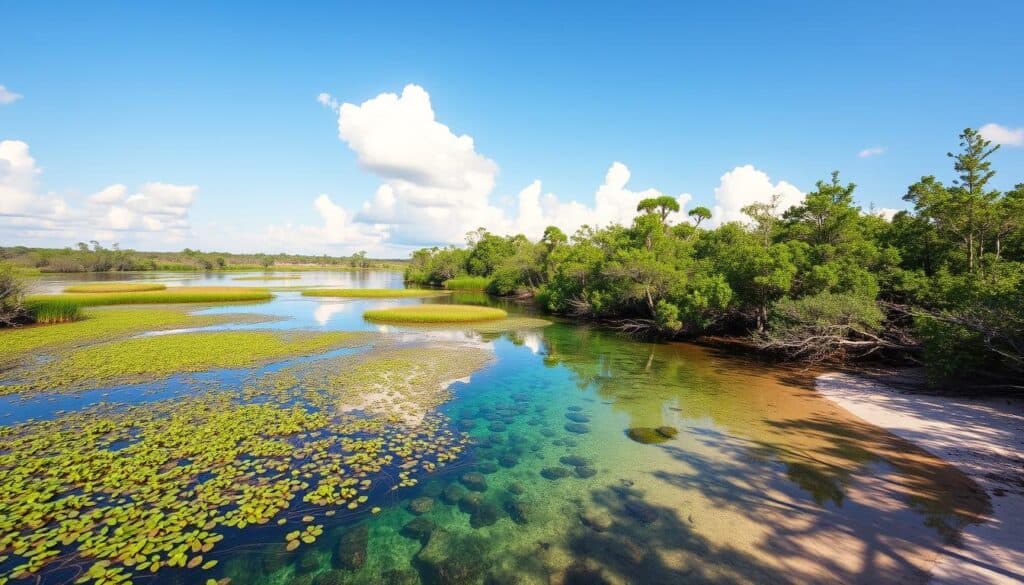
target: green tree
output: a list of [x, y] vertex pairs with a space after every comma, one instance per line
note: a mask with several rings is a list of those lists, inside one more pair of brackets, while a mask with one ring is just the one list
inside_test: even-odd
[[662, 195], [657, 197], [644, 199], [639, 202], [636, 209], [637, 212], [643, 212], [649, 214], [657, 214], [663, 224], [666, 223], [668, 215], [672, 212], [678, 212], [680, 208], [678, 201], [670, 196]]
[[694, 220], [694, 226], [699, 227], [702, 222], [710, 219], [712, 214], [710, 209], [704, 206], [696, 206], [688, 212], [688, 216]]

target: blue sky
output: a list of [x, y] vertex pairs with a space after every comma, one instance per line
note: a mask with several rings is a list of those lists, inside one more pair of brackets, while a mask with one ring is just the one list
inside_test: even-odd
[[[623, 4], [453, 4], [439, 8], [424, 3], [280, 4], [5, 2], [0, 10], [0, 102], [0, 181], [0, 244], [64, 245], [93, 237], [146, 249], [214, 248], [233, 251], [299, 251], [339, 253], [365, 248], [382, 255], [402, 255], [414, 244], [460, 241], [467, 225], [530, 233], [547, 220], [566, 225], [622, 219], [633, 200], [653, 189], [718, 209], [727, 221], [740, 203], [778, 189], [796, 198], [835, 168], [857, 184], [860, 203], [899, 209], [906, 186], [924, 174], [951, 175], [946, 157], [962, 127], [998, 124], [1005, 147], [994, 157], [1001, 189], [1024, 180], [1024, 80], [1023, 2], [936, 2]], [[322, 91], [338, 103], [350, 103], [347, 134], [338, 127], [347, 112], [316, 102]], [[858, 156], [871, 147], [883, 150], [874, 156]]]

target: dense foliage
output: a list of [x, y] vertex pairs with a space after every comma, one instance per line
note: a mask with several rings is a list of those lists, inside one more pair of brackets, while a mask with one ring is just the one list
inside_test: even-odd
[[536, 243], [520, 235], [503, 237], [480, 230], [470, 233], [467, 246], [416, 250], [405, 276], [410, 281], [434, 286], [465, 275], [489, 278], [488, 292], [500, 295], [531, 295], [548, 312], [606, 321], [625, 331], [676, 337], [717, 333], [750, 335], [758, 348], [817, 362], [880, 355], [925, 363], [934, 380], [1015, 380], [1024, 372], [1024, 183], [1004, 194], [991, 188], [991, 156], [997, 149], [972, 129], [963, 131], [959, 152], [950, 154], [956, 177], [948, 184], [928, 175], [909, 187], [903, 199], [914, 206], [889, 220], [861, 209], [854, 202], [855, 184], [842, 181], [838, 173], [817, 184], [800, 205], [780, 210], [776, 200], [743, 209], [750, 221], [726, 223], [710, 230], [700, 227], [712, 214], [703, 206], [689, 211], [690, 222], [669, 222], [678, 205], [668, 196], [643, 200], [631, 226], [584, 227], [570, 237], [552, 225]]

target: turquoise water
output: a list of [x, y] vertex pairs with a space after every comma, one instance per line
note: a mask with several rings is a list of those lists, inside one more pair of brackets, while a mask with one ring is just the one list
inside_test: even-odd
[[[301, 297], [297, 292], [281, 292], [272, 302], [203, 309], [207, 313], [256, 313], [279, 318], [272, 323], [225, 326], [262, 329], [351, 330], [375, 332], [381, 346], [489, 352], [488, 365], [451, 385], [452, 397], [426, 416], [447, 431], [467, 434], [467, 448], [454, 460], [418, 477], [416, 486], [396, 489], [399, 470], [387, 467], [376, 473], [366, 506], [325, 516], [325, 507], [302, 507], [326, 528], [314, 544], [285, 551], [286, 533], [296, 528], [294, 513], [287, 524], [231, 529], [206, 558], [219, 560], [211, 570], [167, 568], [135, 577], [136, 583], [206, 583], [208, 579], [289, 585], [363, 583], [737, 583], [924, 582], [930, 556], [988, 508], [974, 485], [949, 466], [853, 418], [816, 395], [804, 374], [686, 344], [641, 343], [585, 326], [557, 323], [547, 327], [499, 333], [480, 333], [461, 328], [399, 328], [366, 323], [360, 316], [368, 308], [425, 302], [420, 300], [344, 300]], [[370, 357], [377, 348], [362, 347], [257, 368], [177, 377], [147, 384], [2, 399], [3, 425], [29, 424], [89, 408], [103, 409], [166, 403], [200, 392], [233, 392], [301, 361], [307, 367], [349, 367], [344, 359]], [[287, 285], [400, 286], [400, 274], [303, 273]], [[70, 553], [66, 563], [42, 572], [42, 583], [74, 582], [76, 559]], [[457, 302], [498, 303], [517, 315], [526, 309], [468, 294]], [[57, 289], [64, 284], [55, 278], [46, 285]], [[0, 564], [0, 576], [16, 561]]]

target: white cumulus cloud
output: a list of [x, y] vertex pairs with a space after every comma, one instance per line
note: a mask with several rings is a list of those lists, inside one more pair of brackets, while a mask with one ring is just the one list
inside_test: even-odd
[[[628, 187], [630, 172], [626, 165], [615, 161], [610, 167], [592, 202], [564, 201], [551, 193], [543, 193], [540, 179], [520, 190], [514, 207], [508, 210], [491, 202], [499, 169], [496, 162], [477, 151], [473, 136], [457, 133], [437, 119], [427, 90], [411, 83], [400, 94], [383, 93], [360, 104], [340, 103], [328, 94], [318, 95], [318, 102], [337, 111], [338, 136], [354, 152], [359, 166], [375, 175], [382, 181], [373, 194], [351, 213], [321, 195], [315, 203], [324, 225], [320, 226], [280, 226], [273, 230], [275, 239], [300, 238], [321, 232], [331, 242], [353, 249], [378, 249], [375, 244], [394, 250], [415, 246], [463, 243], [465, 233], [483, 227], [501, 234], [523, 233], [538, 239], [546, 226], [555, 224], [570, 232], [585, 224], [596, 226], [631, 222], [640, 199], [662, 194], [653, 188], [634, 191]], [[691, 197], [683, 193], [676, 198], [684, 206]]]
[[988, 123], [980, 128], [979, 132], [985, 139], [997, 144], [1015, 147], [1020, 146], [1024, 146], [1024, 128], [1011, 128], [994, 123]]
[[123, 184], [113, 184], [85, 198], [84, 204], [73, 206], [68, 204], [63, 197], [40, 191], [38, 181], [41, 170], [30, 153], [28, 144], [22, 141], [0, 140], [0, 234], [17, 233], [9, 238], [101, 239], [110, 240], [125, 236], [129, 239], [148, 233], [151, 243], [183, 239], [189, 231], [189, 212], [198, 190], [196, 185], [179, 185], [157, 182], [144, 183], [133, 193]]
[[774, 184], [766, 173], [748, 164], [735, 168], [721, 176], [719, 186], [714, 189], [715, 204], [712, 211], [712, 225], [718, 225], [732, 221], [748, 222], [749, 218], [742, 212], [742, 208], [753, 203], [770, 203], [774, 195], [778, 195], [777, 211], [782, 212], [794, 205], [801, 204], [805, 194], [792, 184], [781, 180]]
[[865, 148], [858, 152], [858, 158], [868, 158], [878, 156], [883, 154], [886, 152], [886, 148], [881, 146], [875, 146], [871, 147]]
[[3, 85], [0, 85], [0, 105], [6, 105], [11, 104], [17, 101], [23, 97], [21, 94], [12, 91], [8, 89]]

